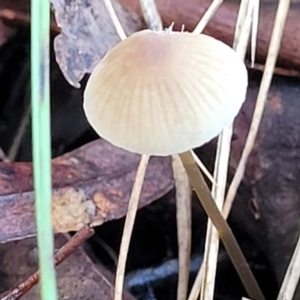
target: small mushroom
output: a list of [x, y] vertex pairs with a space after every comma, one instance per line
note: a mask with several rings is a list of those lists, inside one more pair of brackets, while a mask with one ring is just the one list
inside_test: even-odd
[[202, 145], [218, 135], [225, 126], [233, 121], [245, 99], [247, 83], [247, 73], [245, 65], [232, 48], [209, 36], [192, 34], [187, 32], [156, 32], [145, 30], [134, 34], [121, 42], [109, 52], [96, 67], [88, 81], [84, 96], [84, 108], [88, 121], [98, 134], [114, 145], [135, 153], [164, 156], [183, 152]]
[[[213, 200], [202, 176], [189, 150], [202, 145], [218, 135], [225, 127], [233, 121], [245, 99], [248, 79], [246, 67], [235, 51], [223, 43], [211, 37], [184, 32], [155, 32], [145, 30], [134, 34], [121, 42], [111, 50], [96, 67], [88, 81], [84, 96], [84, 108], [88, 121], [97, 133], [112, 144], [132, 152], [142, 154], [141, 163], [137, 173], [138, 180], [145, 170], [148, 155], [165, 156], [179, 154], [190, 180], [198, 195], [203, 207], [217, 229], [227, 251], [250, 297], [259, 300], [264, 298], [230, 229]], [[125, 228], [128, 220], [128, 228], [132, 229], [134, 218], [132, 211], [137, 209], [137, 200], [141, 187], [137, 188], [135, 183], [129, 205], [130, 216], [126, 217]], [[122, 277], [124, 279], [125, 261], [121, 267], [117, 269], [115, 300], [122, 299]], [[131, 232], [128, 232], [128, 236], [124, 237], [124, 248], [121, 243], [120, 257], [126, 257], [122, 250], [127, 251]]]

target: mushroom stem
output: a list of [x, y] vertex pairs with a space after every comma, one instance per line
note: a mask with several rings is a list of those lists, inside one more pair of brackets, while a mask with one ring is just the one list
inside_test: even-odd
[[116, 279], [114, 295], [114, 300], [122, 300], [123, 287], [124, 283], [124, 279], [127, 257], [129, 246], [138, 206], [140, 196], [148, 163], [150, 157], [147, 155], [142, 155], [137, 171], [135, 178], [129, 203], [123, 232], [120, 249], [117, 269], [116, 274]]
[[216, 205], [212, 197], [209, 189], [197, 165], [194, 160], [190, 150], [179, 155], [189, 177], [190, 182], [196, 193], [203, 207], [214, 226], [215, 226], [227, 252], [248, 294], [250, 298], [258, 300], [263, 300], [264, 297], [255, 279], [243, 254], [229, 226]]

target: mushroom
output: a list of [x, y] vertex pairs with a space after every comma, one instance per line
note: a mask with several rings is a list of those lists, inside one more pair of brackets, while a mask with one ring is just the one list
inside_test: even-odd
[[[214, 202], [202, 176], [193, 159], [190, 150], [206, 143], [218, 135], [224, 128], [233, 121], [245, 99], [248, 79], [245, 65], [233, 49], [221, 42], [207, 35], [197, 35], [186, 32], [154, 32], [150, 30], [143, 30], [122, 41], [110, 51], [96, 67], [88, 81], [84, 95], [84, 109], [89, 123], [100, 136], [116, 146], [143, 155], [141, 160], [144, 167], [148, 157], [152, 155], [164, 156], [179, 154], [203, 207], [217, 229], [226, 249], [240, 276], [250, 297], [259, 300], [264, 298], [229, 227]], [[114, 299], [122, 299], [120, 295]]]
[[230, 47], [212, 37], [204, 35], [196, 35], [186, 32], [156, 32], [145, 30], [134, 34], [114, 47], [95, 68], [87, 84], [84, 96], [84, 108], [88, 121], [98, 134], [116, 146], [135, 153], [164, 156], [181, 153], [204, 144], [219, 134], [225, 126], [232, 122], [239, 110], [245, 98], [247, 83], [247, 71], [242, 61]]

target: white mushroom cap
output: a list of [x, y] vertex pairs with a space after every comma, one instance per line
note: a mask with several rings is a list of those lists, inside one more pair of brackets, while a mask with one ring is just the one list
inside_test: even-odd
[[99, 135], [114, 145], [135, 153], [164, 156], [183, 152], [202, 145], [218, 135], [224, 127], [233, 121], [245, 99], [247, 84], [247, 71], [243, 62], [232, 48], [213, 38], [205, 35], [197, 35], [186, 32], [153, 32], [148, 29], [134, 34], [114, 47], [95, 68], [88, 81], [84, 96], [84, 108], [88, 121]]

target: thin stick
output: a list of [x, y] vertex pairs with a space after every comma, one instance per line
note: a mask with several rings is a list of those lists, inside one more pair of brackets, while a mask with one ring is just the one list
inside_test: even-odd
[[196, 193], [205, 211], [218, 231], [219, 235], [230, 258], [249, 296], [257, 300], [263, 300], [264, 297], [255, 279], [243, 254], [240, 249], [232, 232], [226, 221], [222, 216], [214, 201], [202, 175], [193, 159], [192, 154], [188, 151], [179, 155], [181, 159], [189, 177], [191, 185], [195, 188]]
[[299, 282], [300, 276], [300, 236], [298, 240], [298, 241], [291, 260], [285, 275], [277, 300], [292, 300], [294, 296], [295, 291]]
[[[57, 266], [63, 261], [77, 248], [86, 240], [94, 234], [94, 230], [87, 225], [80, 230], [64, 245], [57, 251], [54, 257], [55, 262], [55, 266]], [[16, 287], [5, 293], [0, 299], [1, 300], [15, 300], [19, 299], [35, 285], [39, 282], [40, 272], [38, 271], [29, 276], [27, 279]]]
[[176, 211], [177, 225], [178, 247], [179, 273], [178, 279], [177, 294], [177, 300], [185, 300], [187, 296], [188, 284], [190, 268], [191, 240], [191, 189], [188, 177], [186, 172], [178, 155], [172, 155], [172, 164], [175, 182], [176, 194]]
[[111, 2], [111, 0], [103, 0], [103, 1], [111, 19], [113, 23], [118, 35], [119, 35], [120, 39], [123, 40], [127, 37], [122, 25], [121, 24], [118, 18]]
[[142, 155], [137, 171], [130, 199], [123, 232], [121, 244], [116, 275], [115, 291], [114, 296], [114, 300], [122, 300], [123, 287], [124, 283], [125, 270], [130, 241], [134, 224], [138, 206], [140, 196], [149, 159], [149, 155]]
[[210, 6], [205, 13], [195, 28], [193, 32], [193, 33], [198, 34], [202, 33], [202, 32], [215, 13], [223, 2], [223, 0], [213, 0]]
[[149, 28], [154, 31], [162, 31], [163, 29], [161, 18], [158, 12], [155, 2], [155, 0], [139, 0], [141, 9], [146, 23]]
[[280, 0], [275, 20], [271, 39], [265, 69], [263, 75], [253, 116], [246, 142], [235, 174], [228, 191], [223, 211], [225, 218], [228, 216], [234, 200], [238, 188], [243, 178], [248, 158], [252, 150], [257, 134], [263, 113], [268, 92], [271, 83], [281, 41], [290, 4], [290, 0]]

